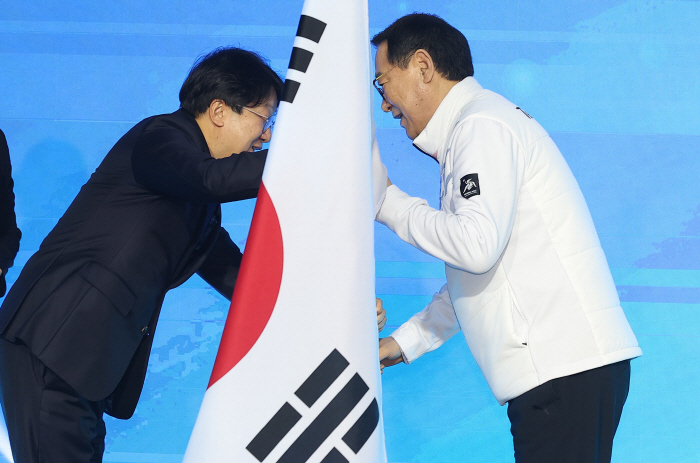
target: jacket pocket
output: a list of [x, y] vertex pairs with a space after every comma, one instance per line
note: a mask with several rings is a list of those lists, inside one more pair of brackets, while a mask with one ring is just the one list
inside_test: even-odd
[[136, 301], [136, 296], [126, 282], [118, 275], [106, 267], [94, 261], [90, 261], [80, 271], [80, 276], [106, 297], [123, 316], [127, 316], [132, 309]]
[[522, 345], [526, 346], [528, 342], [529, 325], [519, 305], [511, 287], [509, 285], [511, 304], [511, 312], [513, 324], [513, 332], [516, 338], [520, 340]]

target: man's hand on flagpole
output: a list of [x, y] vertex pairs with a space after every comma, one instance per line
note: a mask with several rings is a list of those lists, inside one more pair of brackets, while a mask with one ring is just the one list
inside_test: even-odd
[[391, 337], [379, 338], [379, 353], [380, 367], [382, 374], [384, 367], [392, 366], [403, 362], [403, 358], [401, 350], [397, 342]]
[[381, 332], [385, 325], [387, 321], [386, 312], [383, 306], [383, 302], [380, 298], [376, 298], [376, 302], [377, 320], [378, 331]]

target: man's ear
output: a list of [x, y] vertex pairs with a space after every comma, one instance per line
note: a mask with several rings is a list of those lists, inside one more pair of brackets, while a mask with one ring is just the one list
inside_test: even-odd
[[222, 100], [216, 99], [211, 102], [207, 112], [210, 121], [217, 127], [224, 127], [225, 112], [226, 106]]
[[432, 58], [428, 52], [424, 49], [420, 49], [415, 52], [413, 59], [421, 74], [423, 83], [430, 83], [435, 76], [435, 69], [434, 64]]

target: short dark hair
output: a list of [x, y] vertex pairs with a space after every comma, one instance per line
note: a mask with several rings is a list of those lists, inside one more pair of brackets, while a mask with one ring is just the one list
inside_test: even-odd
[[204, 113], [210, 105], [213, 100], [220, 99], [239, 114], [244, 106], [256, 106], [264, 102], [273, 89], [279, 102], [283, 86], [281, 78], [271, 69], [264, 58], [254, 52], [234, 47], [220, 47], [196, 60], [180, 90], [179, 97], [181, 107], [195, 117]]
[[387, 45], [387, 55], [389, 63], [405, 69], [413, 53], [420, 49], [426, 50], [432, 58], [436, 69], [442, 76], [451, 81], [460, 81], [469, 76], [473, 76], [474, 72], [471, 54], [467, 39], [461, 32], [436, 15], [420, 13], [413, 13], [400, 18], [384, 30], [373, 37], [371, 41], [376, 48], [385, 41]]

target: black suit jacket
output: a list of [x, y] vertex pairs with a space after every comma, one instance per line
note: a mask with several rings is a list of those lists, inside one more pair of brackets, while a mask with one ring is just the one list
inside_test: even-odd
[[230, 158], [215, 159], [210, 156], [204, 137], [195, 120], [182, 109], [172, 114], [153, 117], [140, 122], [119, 140], [87, 182], [54, 228], [29, 260], [0, 308], [0, 334], [11, 340], [18, 338], [47, 366], [88, 400], [109, 399], [108, 414], [125, 419], [132, 415], [142, 388], [156, 324], [165, 294], [197, 272], [224, 296], [230, 299], [241, 259], [240, 251], [220, 225], [220, 203], [256, 197], [267, 152], [233, 154]]
[[8, 269], [13, 265], [14, 259], [19, 249], [19, 243], [21, 236], [20, 230], [17, 228], [15, 211], [14, 210], [15, 203], [14, 202], [13, 181], [11, 175], [11, 165], [8, 147], [4, 133], [0, 129], [0, 269], [2, 269], [2, 275], [0, 275], [0, 297], [4, 296], [6, 289], [6, 283], [5, 276]]

